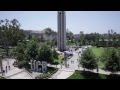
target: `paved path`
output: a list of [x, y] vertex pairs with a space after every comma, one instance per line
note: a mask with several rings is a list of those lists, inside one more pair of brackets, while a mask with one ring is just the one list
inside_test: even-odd
[[[57, 65], [57, 69], [58, 68], [60, 69], [53, 75], [52, 75], [50, 79], [65, 79], [72, 75], [75, 71], [75, 70], [79, 70], [83, 71], [83, 68], [80, 66], [78, 69], [78, 63], [80, 63], [76, 60], [79, 58], [78, 52], [81, 51], [81, 47], [80, 49], [76, 51], [73, 53], [73, 57], [69, 60], [68, 59], [67, 64], [69, 64], [69, 68], [66, 68], [63, 64], [61, 69], [61, 65]], [[34, 79], [35, 77], [36, 76], [40, 74], [41, 73], [33, 73], [31, 74], [26, 71], [23, 69], [18, 69], [18, 68], [13, 66], [13, 61], [14, 63], [15, 59], [6, 59], [7, 60], [3, 60], [3, 69], [5, 70], [6, 65], [10, 64], [8, 65], [10, 65], [10, 70], [7, 71], [7, 73], [5, 73], [5, 77], [8, 79]], [[104, 74], [110, 75], [109, 74], [112, 72], [108, 72], [101, 69], [99, 69], [99, 73]], [[47, 65], [51, 67], [56, 67], [56, 65]], [[97, 73], [97, 72], [96, 70], [94, 70], [92, 71], [91, 72]], [[74, 63], [71, 63], [71, 61], [74, 61]], [[120, 74], [120, 72], [116, 73], [119, 74]], [[9, 60], [9, 62], [7, 61]], [[89, 71], [91, 70], [87, 70]]]
[[[57, 69], [58, 68], [59, 68], [58, 72], [54, 74], [51, 78], [54, 79], [65, 79], [72, 75], [75, 71], [77, 68], [78, 70], [78, 59], [77, 61], [78, 57], [79, 57], [77, 52], [75, 52], [74, 51], [73, 56], [69, 61], [68, 59], [67, 64], [69, 64], [69, 66], [67, 69], [66, 67], [62, 65], [62, 67], [61, 69], [61, 65], [57, 65]], [[52, 67], [56, 67], [55, 65], [49, 65]], [[72, 60], [73, 62], [74, 63], [71, 62]]]
[[65, 79], [72, 75], [74, 72], [75, 71], [68, 71], [64, 70], [60, 70], [52, 76], [51, 79]]
[[[74, 53], [73, 57], [67, 62], [69, 64], [69, 68], [65, 68], [65, 65], [64, 67], [63, 65], [61, 70], [61, 65], [57, 65], [57, 69], [58, 68], [59, 68], [58, 72], [54, 74], [51, 78], [54, 79], [65, 79], [72, 75], [75, 71], [76, 70], [84, 71], [82, 70], [85, 70], [81, 67], [82, 66], [78, 67], [78, 63], [80, 63], [76, 60], [79, 58], [78, 52], [82, 50], [81, 48], [75, 52]], [[103, 70], [99, 68], [99, 72], [97, 73], [103, 74], [109, 75], [111, 72]], [[90, 71], [96, 73], [98, 72], [96, 70], [96, 69], [93, 70], [87, 70], [85, 71]], [[56, 67], [55, 65], [49, 65], [52, 67]], [[71, 61], [74, 61], [74, 63], [71, 63]], [[115, 73], [118, 74], [120, 74], [120, 72]], [[81, 56], [81, 55], [80, 54], [80, 56]]]
[[[15, 60], [16, 59], [4, 59], [2, 63], [3, 63], [3, 69], [6, 70], [6, 66], [9, 66], [10, 64], [10, 71], [7, 67], [7, 74], [6, 71], [4, 77], [8, 79], [33, 79], [32, 75], [27, 71], [24, 69], [20, 69], [16, 67], [13, 66], [13, 64]], [[9, 62], [8, 63], [8, 61], [9, 61]]]

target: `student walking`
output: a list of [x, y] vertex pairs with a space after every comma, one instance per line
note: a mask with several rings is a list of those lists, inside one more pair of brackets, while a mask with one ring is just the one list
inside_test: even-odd
[[69, 65], [68, 63], [68, 67], [69, 69]]
[[99, 71], [99, 69], [97, 65], [97, 74]]
[[8, 66], [9, 68], [10, 71], [10, 65]]
[[6, 67], [6, 74], [7, 72], [7, 65]]

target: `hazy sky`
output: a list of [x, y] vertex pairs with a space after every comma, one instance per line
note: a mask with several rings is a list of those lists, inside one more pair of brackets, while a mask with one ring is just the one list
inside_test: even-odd
[[[120, 33], [120, 11], [66, 11], [66, 27], [71, 31], [76, 34], [77, 34], [81, 31], [84, 31], [84, 33], [89, 33], [94, 32], [105, 33], [110, 29], [112, 29], [118, 33]], [[21, 23], [21, 28], [29, 30], [42, 30], [47, 27], [49, 27], [56, 31], [57, 31], [57, 11], [0, 11], [0, 19], [10, 19], [10, 20], [15, 18], [16, 19]]]

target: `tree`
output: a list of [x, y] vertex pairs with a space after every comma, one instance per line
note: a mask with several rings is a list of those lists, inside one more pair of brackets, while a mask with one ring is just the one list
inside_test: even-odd
[[49, 47], [45, 44], [43, 44], [40, 48], [39, 46], [38, 53], [38, 58], [37, 59], [41, 61], [46, 61], [50, 63], [51, 61], [52, 63], [53, 57], [52, 52], [50, 48], [51, 47]]
[[26, 48], [25, 49], [25, 44], [21, 43], [19, 43], [18, 42], [17, 47], [15, 51], [16, 53], [16, 57], [17, 61], [21, 61], [25, 59], [24, 58], [25, 52], [24, 52]]
[[111, 51], [107, 54], [109, 54], [109, 58], [106, 60], [105, 69], [112, 72], [112, 73], [115, 72], [120, 71], [120, 58], [119, 54], [120, 56], [119, 52], [114, 49], [110, 49], [109, 51]]
[[0, 36], [1, 41], [0, 39], [2, 47], [4, 47], [7, 53], [7, 57], [8, 55], [8, 47], [11, 46], [16, 46], [18, 41], [20, 41], [24, 40], [25, 35], [24, 34], [22, 29], [20, 29], [20, 22], [19, 24], [18, 20], [14, 19], [10, 21], [11, 20], [6, 19], [4, 20], [0, 20], [0, 28], [1, 38]]
[[59, 54], [57, 53], [55, 49], [53, 51], [53, 55], [54, 59], [58, 59]]
[[108, 48], [104, 48], [104, 52], [101, 54], [100, 59], [101, 62], [106, 63], [106, 59], [107, 61], [109, 57], [110, 49]]
[[26, 51], [25, 52], [26, 60], [30, 61], [32, 58], [34, 61], [34, 58], [35, 60], [38, 54], [38, 45], [36, 41], [34, 40], [30, 40], [27, 45]]
[[45, 30], [45, 34], [49, 36], [50, 34], [51, 36], [52, 32], [51, 28], [46, 28]]
[[2, 55], [0, 55], [0, 66], [1, 72], [3, 68], [1, 67], [3, 67], [2, 62]]
[[73, 33], [67, 29], [66, 36], [68, 40], [73, 40], [74, 38], [73, 37]]
[[40, 41], [43, 42], [45, 41], [43, 35], [43, 33], [40, 38]]
[[23, 43], [19, 43], [18, 42], [17, 47], [15, 50], [16, 54], [14, 55], [16, 56], [17, 64], [19, 68], [25, 67], [29, 64], [28, 63], [25, 59], [26, 55], [25, 57], [25, 53], [26, 45]]
[[87, 49], [87, 50], [83, 52], [80, 62], [80, 63], [84, 69], [85, 68], [92, 70], [96, 68], [97, 68], [97, 61], [95, 56], [90, 49]]
[[32, 35], [30, 33], [28, 36], [28, 40], [31, 40], [32, 39]]

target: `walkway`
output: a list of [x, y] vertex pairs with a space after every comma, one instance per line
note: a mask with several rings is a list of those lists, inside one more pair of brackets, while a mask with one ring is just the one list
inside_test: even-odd
[[[2, 63], [3, 63], [3, 69], [6, 70], [6, 66], [10, 65], [10, 70], [7, 69], [7, 74], [6, 71], [4, 77], [8, 79], [33, 79], [32, 75], [27, 71], [24, 69], [20, 69], [16, 67], [13, 66], [13, 64], [15, 60], [16, 59], [4, 59]], [[8, 63], [8, 61], [9, 61], [9, 62]]]
[[[78, 69], [78, 63], [80, 63], [76, 60], [79, 58], [78, 52], [82, 50], [81, 47], [79, 50], [75, 51], [74, 50], [74, 55], [73, 56], [67, 63], [69, 64], [69, 68], [65, 68], [65, 65], [64, 67], [63, 65], [61, 70], [61, 65], [57, 65], [57, 69], [58, 68], [59, 68], [58, 72], [54, 74], [51, 78], [54, 79], [65, 79], [72, 75], [75, 71], [76, 70], [78, 70], [83, 71], [84, 69], [80, 66]], [[109, 75], [111, 72], [103, 70], [99, 68], [99, 72], [100, 74], [104, 74]], [[92, 70], [87, 70], [85, 71], [90, 71], [96, 73], [97, 73], [96, 69]], [[52, 67], [56, 67], [55, 65], [49, 65]], [[74, 61], [74, 63], [71, 63], [71, 61]], [[119, 72], [115, 74], [120, 74], [120, 72]], [[81, 55], [80, 54], [80, 56], [81, 56]]]
[[[61, 65], [57, 65], [57, 68], [59, 68], [58, 72], [54, 74], [51, 78], [54, 79], [65, 79], [72, 75], [75, 71], [77, 68], [78, 70], [78, 60], [77, 60], [79, 56], [78, 55], [78, 51], [73, 53], [73, 57], [69, 60], [68, 59], [67, 64], [69, 64], [69, 66], [67, 69], [66, 67], [62, 65], [62, 67], [61, 69]], [[49, 65], [52, 67], [56, 67], [56, 65]], [[73, 62], [72, 63], [72, 61], [73, 61]]]

